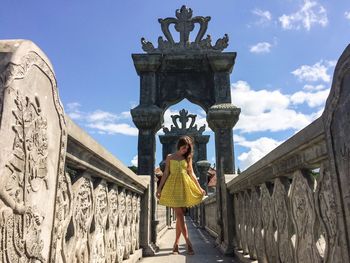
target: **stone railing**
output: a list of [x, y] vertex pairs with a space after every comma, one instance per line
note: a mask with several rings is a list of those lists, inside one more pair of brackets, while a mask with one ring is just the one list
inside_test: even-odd
[[[233, 222], [230, 235], [234, 238], [227, 243], [232, 243], [233, 253], [243, 262], [250, 262], [256, 260], [263, 262], [350, 262], [349, 254], [350, 226], [350, 127], [350, 47], [349, 45], [338, 61], [334, 74], [332, 86], [323, 115], [239, 175], [225, 175], [225, 178], [234, 177], [226, 181], [229, 198], [232, 202], [233, 211], [226, 220]], [[191, 210], [192, 217], [197, 221], [196, 214], [202, 208], [204, 212], [204, 222], [198, 222], [215, 234], [220, 233], [220, 227], [216, 212], [217, 202], [211, 202], [216, 196], [211, 196], [200, 205]]]
[[261, 262], [349, 262], [349, 205], [350, 180], [349, 176], [350, 140], [350, 47], [348, 47], [340, 58], [336, 67], [331, 91], [322, 116], [281, 145], [229, 182], [226, 187], [233, 196], [234, 230], [234, 245], [237, 255], [244, 254]]
[[135, 261], [142, 256], [140, 246], [145, 250], [149, 249], [150, 217], [148, 208], [150, 203], [149, 176], [137, 176], [96, 142], [76, 125], [65, 115], [59, 98], [55, 76], [50, 62], [40, 49], [28, 40], [0, 41], [0, 262], [120, 262], [128, 258]]

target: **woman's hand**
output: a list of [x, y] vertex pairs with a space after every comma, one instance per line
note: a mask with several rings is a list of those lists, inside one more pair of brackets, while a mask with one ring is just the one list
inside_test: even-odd
[[159, 200], [161, 196], [161, 190], [157, 189], [156, 196]]
[[206, 191], [202, 188], [201, 189], [203, 196], [207, 195], [206, 194]]

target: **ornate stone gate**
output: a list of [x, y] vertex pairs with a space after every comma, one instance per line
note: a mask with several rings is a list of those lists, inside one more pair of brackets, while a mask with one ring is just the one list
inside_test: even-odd
[[[219, 205], [217, 211], [221, 230], [217, 241], [222, 245], [223, 250], [227, 251], [230, 241], [229, 232], [230, 223], [223, 219], [231, 209], [229, 205], [230, 201], [225, 189], [223, 174], [233, 174], [235, 169], [234, 162], [233, 135], [232, 128], [236, 123], [240, 113], [240, 109], [231, 104], [230, 81], [229, 75], [232, 71], [236, 56], [236, 52], [222, 52], [228, 45], [228, 36], [219, 39], [212, 46], [210, 34], [204, 38], [211, 17], [196, 16], [192, 18], [192, 10], [183, 5], [180, 9], [176, 10], [176, 18], [158, 19], [165, 38], [159, 36], [157, 49], [152, 43], [141, 38], [142, 47], [146, 54], [133, 54], [132, 56], [136, 70], [140, 78], [140, 104], [131, 111], [133, 121], [139, 130], [138, 147], [138, 174], [151, 175], [151, 185], [154, 186], [155, 144], [155, 134], [161, 128], [163, 121], [163, 115], [167, 108], [185, 98], [202, 107], [207, 114], [207, 119], [209, 126], [215, 133], [216, 161], [218, 174], [217, 189], [218, 196], [217, 201]], [[156, 241], [155, 199], [152, 203], [153, 241]], [[174, 25], [175, 30], [180, 33], [179, 42], [175, 42], [170, 30], [170, 25]], [[194, 42], [190, 42], [190, 33], [194, 30], [195, 24], [199, 24], [199, 30]]]

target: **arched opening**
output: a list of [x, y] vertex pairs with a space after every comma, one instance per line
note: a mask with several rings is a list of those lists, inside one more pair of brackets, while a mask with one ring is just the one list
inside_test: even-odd
[[[205, 130], [203, 131], [203, 135], [210, 135], [209, 140], [207, 144], [206, 153], [207, 159], [211, 164], [211, 166], [215, 165], [215, 140], [213, 131], [209, 128], [206, 119], [206, 113], [203, 108], [193, 103], [186, 99], [180, 101], [173, 104], [169, 107], [163, 112], [163, 118], [164, 120], [163, 127], [168, 129], [169, 131], [171, 128], [171, 126], [174, 126], [171, 116], [174, 115], [179, 115], [179, 112], [183, 109], [187, 110], [189, 115], [196, 115], [196, 119], [194, 125], [197, 125], [197, 129], [199, 129], [205, 125]], [[165, 135], [162, 127], [157, 133], [156, 140], [156, 167], [163, 161], [162, 148], [163, 146], [160, 141], [159, 135]], [[186, 128], [189, 128], [191, 121], [186, 122]]]

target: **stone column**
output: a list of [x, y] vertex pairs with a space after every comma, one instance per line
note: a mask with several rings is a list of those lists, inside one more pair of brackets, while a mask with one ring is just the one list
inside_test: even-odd
[[161, 63], [161, 55], [157, 54], [133, 54], [132, 56], [136, 71], [140, 77], [140, 105], [131, 110], [133, 121], [139, 130], [138, 147], [138, 175], [150, 175], [151, 177], [151, 224], [151, 241], [156, 244], [157, 229], [156, 212], [156, 200], [154, 195], [155, 191], [154, 183], [155, 151], [155, 134], [160, 128], [163, 121], [162, 118], [162, 110], [155, 105], [157, 94], [157, 71]]
[[155, 151], [156, 147], [155, 142], [155, 134], [159, 129], [161, 125], [162, 121], [162, 110], [155, 105], [147, 106], [140, 105], [130, 111], [134, 122], [136, 126], [139, 130], [138, 147], [138, 175], [151, 175], [151, 190], [151, 240], [153, 244], [156, 244], [157, 230], [156, 210], [155, 189], [154, 169], [155, 163]]
[[199, 182], [201, 186], [206, 192], [208, 191], [207, 186], [207, 178], [208, 178], [207, 174], [210, 167], [210, 163], [208, 161], [204, 160], [200, 161], [199, 161], [195, 164], [197, 164], [197, 168], [199, 173], [199, 178], [200, 178]]
[[211, 107], [208, 112], [207, 119], [209, 126], [215, 133], [216, 163], [217, 171], [216, 169], [217, 177], [217, 212], [218, 224], [220, 229], [217, 241], [219, 243], [222, 250], [225, 254], [229, 254], [233, 253], [233, 248], [232, 244], [233, 238], [233, 221], [231, 220], [233, 213], [231, 196], [226, 189], [225, 180], [225, 174], [230, 174], [234, 173], [234, 160], [233, 137], [232, 129], [238, 120], [240, 109], [229, 103], [225, 103], [221, 104], [218, 104]]

